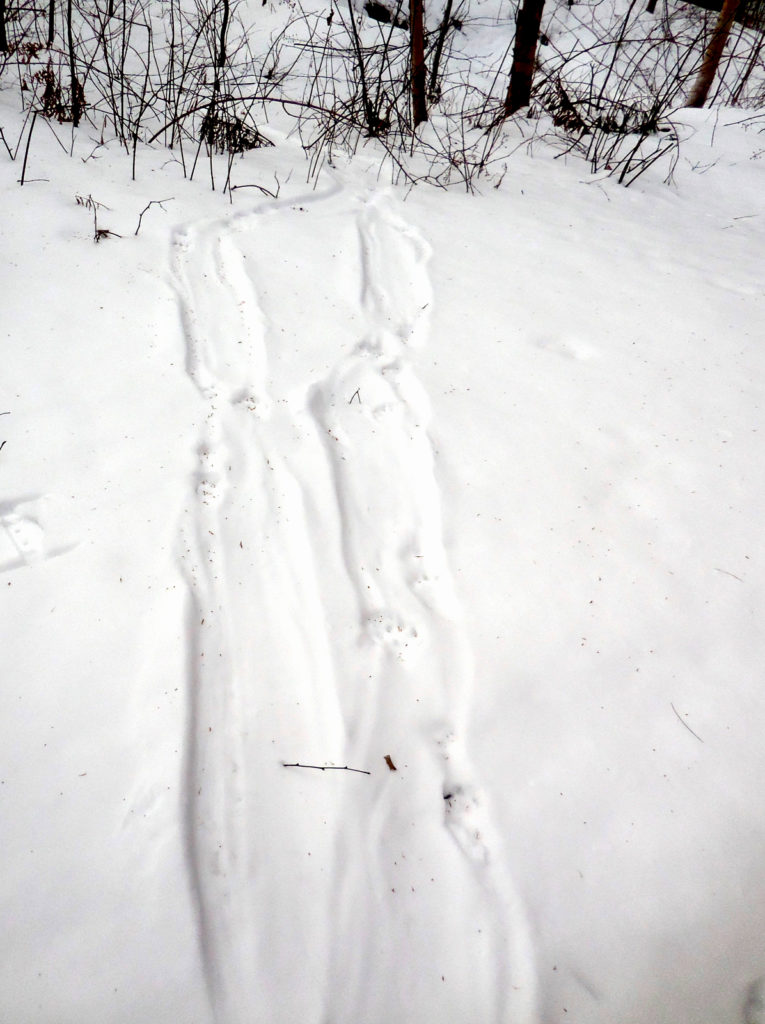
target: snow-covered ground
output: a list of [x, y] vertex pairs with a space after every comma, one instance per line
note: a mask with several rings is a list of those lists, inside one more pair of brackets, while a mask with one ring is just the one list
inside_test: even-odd
[[[500, 187], [480, 194], [386, 187], [364, 153], [306, 185], [294, 140], [246, 156], [238, 180], [283, 185], [277, 200], [242, 188], [232, 202], [183, 176], [164, 150], [139, 149], [135, 183], [128, 158], [83, 128], [68, 159], [42, 118], [35, 129], [23, 188], [18, 161], [2, 156], [2, 361], [0, 365], [0, 677], [3, 955], [0, 964], [0, 1020], [9, 1024], [243, 1024], [558, 1024], [753, 1024], [765, 1020], [765, 702], [765, 478], [764, 185], [763, 138], [739, 111], [683, 113], [681, 158], [671, 187], [651, 172], [627, 191], [539, 148], [515, 154]], [[22, 130], [9, 97], [2, 97], [0, 124], [9, 140]], [[94, 245], [92, 199], [109, 237]]]

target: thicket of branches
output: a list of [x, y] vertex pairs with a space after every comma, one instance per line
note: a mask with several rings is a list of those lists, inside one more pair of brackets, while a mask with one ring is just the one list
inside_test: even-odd
[[[627, 186], [658, 161], [669, 174], [679, 142], [672, 115], [699, 93], [701, 78], [717, 54], [702, 102], [761, 106], [765, 99], [762, 0], [752, 0], [742, 9], [735, 0], [725, 0], [728, 19], [721, 42], [722, 15], [670, 0], [627, 0], [626, 6], [599, 0], [553, 0], [542, 17], [544, 0], [523, 0], [501, 18], [483, 19], [476, 0], [438, 0], [437, 10], [415, 0], [332, 0], [322, 9], [301, 6], [301, 0], [273, 0], [270, 23], [281, 13], [279, 29], [267, 35], [258, 23], [261, 6], [249, 7], [245, 0], [46, 0], [0, 0], [0, 88], [17, 87], [31, 130], [37, 116], [78, 125], [85, 121], [103, 139], [117, 139], [134, 160], [139, 142], [171, 146], [190, 177], [204, 161], [215, 187], [215, 153], [228, 156], [223, 188], [231, 188], [231, 171], [237, 155], [270, 144], [268, 123], [278, 111], [290, 117], [315, 175], [324, 162], [373, 146], [396, 178], [472, 187], [482, 177], [498, 183], [514, 147], [541, 138], [588, 161], [593, 171], [611, 173]], [[13, 158], [23, 146], [1, 136]]]

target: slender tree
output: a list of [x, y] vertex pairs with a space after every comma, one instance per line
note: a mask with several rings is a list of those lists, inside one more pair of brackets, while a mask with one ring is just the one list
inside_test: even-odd
[[67, 34], [69, 55], [70, 75], [71, 109], [71, 118], [74, 128], [79, 126], [83, 105], [83, 91], [76, 75], [76, 68], [72, 19], [72, 0], [67, 1]]
[[435, 102], [440, 94], [439, 79], [440, 64], [447, 32], [450, 26], [453, 0], [447, 0], [438, 36], [432, 63], [429, 85], [429, 94], [431, 102]]
[[710, 40], [705, 52], [701, 66], [688, 101], [687, 106], [695, 108], [703, 107], [706, 101], [736, 14], [742, 0], [724, 0], [723, 4]]
[[213, 93], [210, 109], [211, 125], [212, 129], [212, 121], [217, 115], [217, 102], [221, 92], [221, 86], [226, 67], [227, 55], [227, 34], [230, 16], [230, 0], [222, 0], [222, 20], [218, 43], [218, 50], [214, 57], [214, 70]]
[[8, 46], [5, 21], [6, 19], [5, 0], [0, 0], [0, 52], [4, 53], [8, 53]]
[[509, 86], [504, 106], [504, 117], [509, 116], [530, 103], [531, 89], [544, 0], [523, 0], [517, 16], [513, 61]]
[[425, 60], [424, 37], [424, 21], [423, 0], [410, 0], [411, 77], [412, 101], [413, 118], [415, 127], [428, 120], [428, 116], [426, 96], [426, 84], [427, 74]]
[[207, 141], [211, 149], [220, 142], [219, 131], [221, 127], [219, 101], [222, 89], [222, 84], [227, 62], [227, 34], [230, 17], [230, 0], [221, 0], [220, 6], [216, 0], [213, 7], [211, 14], [217, 16], [219, 8], [222, 12], [222, 20], [218, 38], [212, 40], [213, 76], [212, 91], [207, 111], [203, 120], [200, 141]]
[[216, 67], [218, 71], [217, 82], [218, 89], [220, 86], [220, 74], [225, 68], [227, 57], [227, 34], [230, 17], [230, 0], [223, 0], [222, 4], [223, 10], [223, 14], [219, 40], [219, 47], [216, 62]]

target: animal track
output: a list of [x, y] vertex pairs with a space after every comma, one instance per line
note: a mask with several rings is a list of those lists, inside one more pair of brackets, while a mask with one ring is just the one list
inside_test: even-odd
[[17, 513], [11, 513], [1, 520], [7, 535], [18, 554], [28, 565], [42, 558], [44, 545], [44, 533], [41, 526], [34, 519], [23, 517]]
[[386, 612], [373, 613], [367, 618], [365, 632], [368, 639], [373, 643], [391, 650], [402, 660], [420, 643], [420, 634], [415, 626], [401, 621], [393, 615]]
[[489, 813], [484, 793], [480, 788], [466, 781], [470, 774], [454, 733], [448, 729], [436, 735], [436, 743], [445, 764], [443, 781], [444, 821], [461, 850], [472, 862], [480, 866], [488, 865], [490, 858], [488, 835], [491, 827]]
[[486, 812], [481, 791], [473, 787], [461, 784], [451, 785], [444, 785], [445, 822], [463, 852], [475, 863], [484, 865], [489, 863], [489, 852], [481, 828], [481, 822]]
[[[431, 292], [427, 269], [429, 246], [387, 203], [372, 199], [357, 217], [363, 264], [359, 319], [365, 324], [293, 382], [275, 348], [272, 419], [267, 366], [273, 324], [262, 314], [244, 249], [263, 229], [278, 238], [279, 220], [269, 226], [254, 213], [177, 235], [174, 269], [187, 346], [187, 370], [208, 404], [199, 431], [193, 502], [184, 528], [183, 556], [192, 614], [184, 823], [191, 893], [197, 910], [200, 948], [216, 1019], [226, 1024], [252, 1021], [266, 982], [284, 995], [273, 1021], [308, 1020], [306, 986], [293, 986], [296, 941], [315, 958], [312, 979], [327, 975], [327, 1003], [321, 1016], [336, 1021], [438, 1019], [472, 1019], [529, 1023], [532, 1012], [516, 1011], [516, 981], [531, 991], [528, 942], [489, 809], [461, 744], [465, 698], [472, 685], [472, 664], [443, 536], [441, 495], [430, 433], [430, 401], [411, 363], [412, 347], [426, 340]], [[263, 746], [289, 737], [304, 762], [318, 765], [337, 752], [338, 764], [379, 767], [361, 788], [361, 776], [267, 773], [275, 751]], [[417, 992], [390, 984], [402, 947], [411, 960], [451, 958], [460, 977], [452, 988], [417, 978]], [[460, 898], [449, 910], [431, 877], [433, 853], [451, 874]], [[314, 892], [327, 911], [305, 898], [306, 869], [335, 874], [334, 888]], [[333, 591], [343, 570], [346, 578], [337, 602], [326, 602], [324, 575]], [[388, 749], [400, 775], [390, 776], [379, 760]], [[419, 901], [415, 927], [399, 904]], [[134, 810], [152, 815], [152, 792]], [[300, 825], [315, 808], [317, 829]], [[342, 280], [353, 281], [355, 261], [350, 259]], [[463, 906], [475, 925], [465, 936]], [[304, 787], [321, 783], [307, 804]], [[287, 456], [276, 447], [291, 438]]]
[[248, 412], [252, 413], [262, 420], [267, 419], [271, 412], [271, 403], [269, 398], [260, 392], [253, 386], [248, 386], [243, 388], [237, 389], [230, 395], [230, 403], [234, 406], [242, 407]]
[[49, 535], [53, 527], [56, 536], [66, 525], [64, 516], [53, 516], [55, 499], [50, 496], [45, 496], [0, 504], [0, 572], [9, 572], [25, 566], [31, 566], [70, 551], [76, 544], [52, 544]]

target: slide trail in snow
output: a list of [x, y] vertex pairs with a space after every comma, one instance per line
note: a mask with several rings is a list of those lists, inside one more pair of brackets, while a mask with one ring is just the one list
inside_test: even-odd
[[[337, 904], [348, 916], [347, 930], [357, 929], [357, 960], [351, 962], [340, 943], [333, 987], [340, 994], [340, 1021], [410, 1019], [440, 1020], [533, 1021], [535, 1014], [533, 954], [523, 916], [481, 789], [475, 783], [462, 740], [472, 683], [470, 651], [443, 541], [441, 502], [429, 433], [430, 403], [412, 367], [412, 354], [426, 342], [432, 295], [427, 269], [430, 249], [418, 233], [393, 213], [387, 200], [376, 198], [364, 205], [358, 220], [363, 273], [360, 293], [368, 334], [316, 390], [311, 404], [321, 424], [333, 467], [343, 529], [345, 569], [357, 594], [368, 675], [355, 705], [345, 711], [352, 756], [358, 763], [374, 763], [382, 749], [400, 752], [401, 777], [376, 779], [337, 840]], [[404, 865], [406, 858], [426, 850], [448, 869], [449, 885], [438, 885], [434, 863]], [[443, 850], [444, 824], [456, 847], [456, 859]], [[375, 922], [375, 926], [358, 932], [358, 921]], [[444, 964], [443, 985], [437, 985], [439, 961]], [[464, 933], [473, 921], [475, 936]]]
[[[334, 684], [300, 488], [284, 465], [279, 444], [271, 439], [264, 330], [260, 309], [235, 240], [238, 233], [249, 230], [256, 214], [189, 228], [175, 239], [174, 269], [187, 345], [187, 368], [206, 404], [198, 441], [198, 473], [181, 541], [183, 569], [189, 584], [189, 703], [184, 820], [191, 889], [198, 916], [200, 947], [216, 1020], [226, 1024], [248, 1023], [263, 1004], [264, 992], [284, 992], [284, 1006], [270, 1006], [266, 1015], [272, 1021], [311, 1020], [315, 994], [323, 985], [323, 962], [316, 952], [325, 946], [329, 907], [306, 906], [301, 885], [279, 887], [271, 867], [281, 856], [289, 866], [291, 822], [302, 817], [315, 826], [300, 794], [280, 792], [271, 806], [268, 799], [285, 785], [273, 745], [284, 707], [309, 697], [312, 715], [295, 734], [303, 749], [343, 749], [333, 704]], [[294, 982], [294, 962], [302, 962], [306, 986], [297, 991]]]
[[[274, 203], [228, 221], [189, 227], [175, 241], [174, 267], [187, 343], [187, 369], [204, 399], [207, 413], [200, 429], [198, 478], [183, 531], [183, 564], [189, 587], [189, 684], [185, 834], [201, 949], [216, 1019], [223, 1024], [251, 1021], [375, 1024], [390, 1020], [532, 1022], [535, 1017], [535, 974], [528, 930], [484, 796], [474, 777], [463, 742], [472, 683], [470, 651], [443, 541], [428, 398], [413, 369], [414, 354], [427, 340], [431, 296], [427, 243], [395, 213], [389, 199], [374, 196], [355, 212], [361, 256], [360, 306], [367, 333], [320, 382], [301, 380], [303, 403], [282, 405], [269, 394], [268, 329], [243, 249], [285, 205]], [[359, 638], [350, 655], [340, 649], [341, 624], [326, 621], [327, 589], [338, 585], [318, 571], [323, 540], [334, 529], [339, 535], [336, 571], [353, 597]], [[286, 735], [314, 762], [379, 766], [387, 753], [397, 766], [336, 783], [285, 774], [275, 742]], [[288, 458], [284, 437], [310, 457]], [[350, 216], [342, 193], [337, 217]], [[322, 514], [320, 492], [333, 502]], [[302, 846], [311, 842], [309, 870]]]

